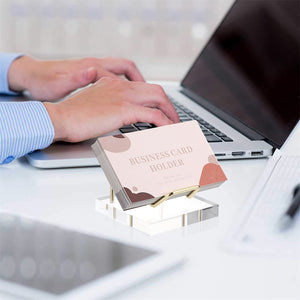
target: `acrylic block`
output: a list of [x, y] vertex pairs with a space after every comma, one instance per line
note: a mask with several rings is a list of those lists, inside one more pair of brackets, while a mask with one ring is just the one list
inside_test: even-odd
[[196, 196], [190, 199], [186, 198], [185, 196], [176, 198], [166, 201], [154, 208], [149, 205], [124, 211], [117, 200], [116, 198], [114, 202], [110, 202], [110, 196], [101, 198], [97, 198], [95, 204], [96, 210], [112, 219], [149, 235], [154, 235], [190, 225], [196, 223], [218, 216], [218, 204], [212, 202]]

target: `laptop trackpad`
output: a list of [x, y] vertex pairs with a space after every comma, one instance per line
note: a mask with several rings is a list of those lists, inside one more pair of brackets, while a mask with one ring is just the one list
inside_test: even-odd
[[57, 159], [64, 159], [68, 157], [71, 158], [73, 157], [80, 158], [94, 157], [95, 156], [90, 146], [94, 143], [95, 139], [91, 139], [86, 141], [78, 143], [57, 142], [51, 145], [47, 148], [42, 151], [46, 155], [53, 156]]
[[83, 142], [78, 143], [74, 143], [58, 142], [51, 145], [45, 149], [36, 151], [26, 155], [26, 157], [31, 165], [38, 168], [61, 168], [72, 167], [95, 166], [100, 166], [92, 150], [91, 145], [94, 143], [95, 139], [91, 139]]

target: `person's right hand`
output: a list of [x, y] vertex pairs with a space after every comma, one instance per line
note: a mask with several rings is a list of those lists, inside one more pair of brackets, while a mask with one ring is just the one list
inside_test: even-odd
[[46, 108], [53, 124], [55, 132], [54, 141], [78, 142], [99, 136], [117, 129], [123, 126], [138, 122], [145, 122], [154, 124], [160, 126], [179, 122], [178, 114], [160, 85], [149, 84], [141, 82], [134, 82], [103, 77], [93, 85], [71, 96], [67, 99], [61, 102], [56, 103], [44, 102]]

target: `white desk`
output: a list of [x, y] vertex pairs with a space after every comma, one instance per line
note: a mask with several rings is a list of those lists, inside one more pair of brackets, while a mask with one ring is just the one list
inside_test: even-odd
[[[170, 249], [184, 252], [186, 259], [186, 263], [180, 267], [170, 271], [130, 289], [116, 298], [125, 299], [274, 299], [299, 299], [300, 291], [300, 262], [286, 258], [279, 259], [253, 256], [237, 255], [225, 252], [219, 245], [236, 215], [246, 199], [255, 181], [267, 163], [267, 159], [224, 161], [221, 164], [229, 180], [218, 189], [202, 192], [204, 198], [219, 203], [220, 207], [220, 214], [218, 218], [167, 233], [151, 237], [115, 222], [96, 212], [94, 208], [94, 202], [96, 197], [108, 194], [109, 187], [101, 168], [86, 168], [51, 170], [39, 170], [28, 165], [25, 158], [0, 167], [0, 203], [1, 209], [5, 209], [37, 218], [45, 221], [96, 234], [112, 237], [116, 239], [134, 241], [142, 245], [157, 244], [163, 249]], [[1, 299], [5, 298], [0, 294]]]

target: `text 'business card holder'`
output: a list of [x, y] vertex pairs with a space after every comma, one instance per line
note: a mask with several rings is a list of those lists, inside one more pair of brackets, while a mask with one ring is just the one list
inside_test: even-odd
[[[216, 217], [218, 216], [218, 204], [212, 202], [196, 196], [194, 192], [195, 187], [185, 188], [190, 190], [192, 192], [188, 195], [189, 199], [184, 196], [175, 198], [169, 201], [165, 201], [172, 195], [170, 193], [161, 198], [158, 202], [151, 205], [144, 206], [124, 211], [121, 207], [118, 201], [115, 201], [112, 188], [109, 196], [96, 199], [96, 210], [112, 219], [125, 225], [136, 229], [149, 235], [154, 235], [165, 232]], [[180, 193], [180, 191], [174, 191], [173, 193]]]

